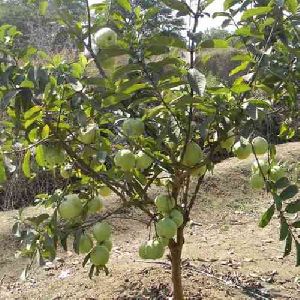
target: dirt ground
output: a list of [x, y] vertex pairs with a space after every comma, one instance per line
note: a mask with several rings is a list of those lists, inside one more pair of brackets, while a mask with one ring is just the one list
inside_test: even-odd
[[[243, 161], [239, 161], [233, 158], [218, 164], [213, 177], [208, 175], [198, 197], [191, 224], [186, 230], [186, 242], [184, 247], [183, 278], [186, 299], [300, 299], [300, 268], [295, 267], [295, 252], [287, 258], [283, 258], [283, 244], [278, 241], [279, 222], [275, 217], [269, 226], [264, 229], [259, 228], [257, 224], [261, 213], [266, 209], [271, 200], [266, 193], [254, 193], [249, 187], [250, 164], [253, 158]], [[24, 258], [16, 258], [17, 243], [11, 234], [11, 228], [16, 211], [0, 212], [0, 299], [83, 299], [87, 300], [100, 299], [171, 299], [170, 267], [167, 257], [159, 261], [141, 261], [136, 253], [140, 243], [148, 237], [148, 229], [136, 220], [124, 220], [117, 218], [109, 219], [114, 229], [112, 257], [108, 266], [110, 271], [110, 275], [101, 274], [91, 280], [88, 277], [88, 268], [81, 268], [82, 258], [71, 252], [61, 252], [56, 260], [42, 268], [34, 267], [29, 274], [29, 279], [24, 282], [18, 278], [27, 262]], [[278, 146], [279, 158], [287, 159], [291, 163], [300, 160], [300, 142]], [[28, 208], [28, 213], [32, 213], [36, 208]]]

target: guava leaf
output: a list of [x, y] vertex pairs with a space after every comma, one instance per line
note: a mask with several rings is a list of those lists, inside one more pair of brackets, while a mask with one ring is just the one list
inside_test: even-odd
[[28, 150], [25, 155], [24, 158], [22, 165], [22, 169], [24, 174], [27, 178], [30, 178], [31, 176], [30, 162], [31, 154], [30, 150]]
[[3, 158], [0, 155], [0, 184], [5, 182], [7, 180], [5, 167]]
[[288, 213], [296, 213], [300, 211], [300, 199], [297, 200], [297, 201], [290, 203], [287, 205], [285, 211]]
[[285, 240], [288, 234], [288, 230], [289, 228], [287, 222], [283, 219], [282, 221], [281, 219], [280, 235], [280, 241], [281, 241]]
[[286, 200], [294, 197], [298, 192], [298, 187], [295, 185], [291, 185], [289, 186], [281, 192], [280, 196], [282, 200]]
[[288, 9], [291, 13], [296, 14], [298, 5], [298, 0], [286, 0], [285, 2]]
[[48, 1], [40, 1], [39, 6], [39, 11], [40, 15], [44, 16], [46, 14], [48, 7]]
[[297, 241], [295, 241], [296, 247], [296, 266], [299, 266], [300, 264], [300, 243]]
[[164, 4], [171, 8], [180, 12], [182, 16], [187, 15], [189, 15], [191, 11], [190, 7], [184, 2], [183, 2], [176, 0], [161, 0]]
[[241, 18], [241, 20], [246, 20], [252, 17], [257, 16], [263, 15], [271, 11], [272, 9], [272, 7], [266, 6], [262, 7], [258, 7], [250, 9], [245, 10]]
[[117, 3], [125, 10], [129, 12], [131, 11], [131, 7], [130, 2], [129, 0], [117, 0]]
[[273, 203], [264, 214], [263, 214], [259, 223], [259, 226], [262, 228], [266, 227], [269, 223], [274, 214], [275, 210], [275, 206]]
[[284, 252], [284, 257], [290, 254], [292, 246], [292, 237], [290, 233], [290, 231], [287, 236], [286, 241]]

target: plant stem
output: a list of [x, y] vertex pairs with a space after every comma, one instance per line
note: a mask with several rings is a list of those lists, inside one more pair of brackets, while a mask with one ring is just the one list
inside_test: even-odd
[[182, 276], [181, 257], [184, 240], [183, 237], [183, 227], [178, 228], [177, 237], [177, 243], [173, 240], [170, 241], [169, 247], [171, 255], [172, 280], [173, 286], [173, 299], [176, 300], [182, 300], [184, 299], [182, 282]]

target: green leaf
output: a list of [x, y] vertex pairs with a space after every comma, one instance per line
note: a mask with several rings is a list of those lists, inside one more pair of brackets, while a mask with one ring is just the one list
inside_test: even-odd
[[285, 0], [285, 5], [286, 3], [287, 8], [292, 14], [296, 14], [297, 13], [298, 1], [299, 0]]
[[39, 6], [39, 11], [40, 15], [44, 16], [46, 14], [48, 6], [48, 1], [40, 1]]
[[241, 83], [239, 84], [232, 85], [234, 86], [230, 89], [235, 93], [240, 94], [245, 92], [251, 90], [250, 86], [249, 85], [244, 83]]
[[0, 154], [0, 184], [4, 183], [7, 180], [5, 167], [4, 162], [4, 160], [2, 156]]
[[248, 66], [250, 62], [249, 61], [245, 61], [243, 62], [238, 66], [232, 70], [231, 71], [229, 74], [231, 76], [236, 74], [240, 72], [245, 70]]
[[297, 241], [295, 241], [296, 247], [296, 266], [299, 266], [300, 264], [300, 243]]
[[284, 177], [280, 178], [280, 179], [276, 181], [275, 186], [275, 188], [280, 189], [282, 189], [288, 186], [290, 183], [289, 179], [285, 177]]
[[226, 40], [218, 39], [209, 39], [211, 40], [207, 40], [201, 43], [200, 46], [202, 48], [228, 48], [228, 42]]
[[189, 70], [187, 76], [189, 83], [191, 87], [198, 95], [203, 96], [205, 90], [206, 84], [206, 79], [205, 75], [201, 73], [201, 72], [194, 68], [190, 69]]
[[41, 134], [42, 138], [45, 139], [49, 137], [50, 129], [48, 125], [46, 124], [43, 128]]
[[117, 3], [125, 10], [129, 12], [131, 12], [131, 5], [129, 0], [117, 0]]
[[33, 119], [39, 115], [39, 113], [42, 109], [42, 107], [40, 106], [34, 106], [28, 110], [24, 113], [24, 118], [25, 120], [32, 119]]
[[284, 257], [290, 254], [292, 246], [292, 237], [290, 232], [289, 231], [286, 239], [286, 243], [284, 251]]
[[83, 261], [82, 266], [85, 267], [85, 266], [89, 260], [90, 258], [90, 253], [86, 255]]
[[252, 17], [257, 16], [263, 15], [266, 14], [272, 10], [272, 7], [266, 6], [262, 7], [258, 7], [246, 10], [243, 14], [241, 18], [241, 20], [246, 20]]
[[256, 99], [250, 99], [248, 102], [256, 107], [268, 109], [269, 108], [271, 108], [271, 106], [266, 100]]
[[259, 223], [259, 226], [262, 228], [266, 227], [269, 223], [274, 214], [275, 210], [275, 206], [273, 203], [264, 214], [263, 214]]
[[92, 263], [89, 273], [89, 278], [92, 279], [94, 273], [95, 267], [94, 263], [93, 265]]
[[28, 221], [36, 225], [37, 226], [41, 224], [41, 223], [45, 221], [49, 218], [49, 214], [45, 214], [47, 213], [43, 214], [42, 214], [36, 217], [31, 217], [27, 218]]
[[281, 241], [285, 240], [288, 234], [288, 230], [289, 228], [287, 223], [284, 218], [283, 220], [282, 218], [281, 222], [280, 233], [280, 239], [279, 237], [280, 241]]
[[22, 165], [22, 169], [24, 174], [27, 178], [31, 178], [31, 170], [30, 166], [31, 152], [30, 150], [27, 150], [26, 155], [25, 153], [24, 159]]
[[300, 199], [297, 200], [297, 201], [290, 203], [286, 206], [285, 211], [288, 213], [296, 213], [300, 211]]
[[30, 88], [30, 89], [34, 88], [34, 83], [32, 81], [28, 80], [24, 80], [20, 85], [20, 87], [26, 88]]
[[35, 150], [35, 157], [36, 161], [39, 166], [44, 167], [46, 166], [45, 154], [44, 147], [43, 145], [38, 145]]
[[276, 208], [279, 212], [282, 208], [282, 200], [279, 196], [275, 194], [274, 196], [273, 194], [273, 198], [276, 206]]
[[286, 200], [294, 197], [298, 192], [298, 187], [295, 185], [291, 185], [286, 188], [286, 189], [281, 192], [280, 197], [283, 199], [281, 200]]
[[189, 15], [191, 11], [190, 7], [185, 3], [187, 2], [183, 2], [176, 0], [161, 0], [164, 4], [171, 8], [180, 12], [182, 16], [187, 15]]
[[224, 11], [225, 10], [227, 10], [233, 6], [240, 1], [238, 0], [225, 0], [223, 4]]
[[0, 101], [0, 109], [1, 111], [5, 109], [6, 109], [6, 108], [9, 104], [11, 99], [13, 99], [19, 92], [19, 90], [13, 90], [11, 91], [10, 91], [4, 95], [4, 96]]
[[264, 35], [253, 28], [254, 27], [248, 26], [244, 26], [239, 28], [235, 31], [235, 34], [240, 35], [246, 37], [255, 37], [255, 38], [263, 40], [264, 39]]
[[164, 34], [158, 34], [147, 40], [148, 43], [152, 46], [158, 45], [159, 46], [163, 45], [164, 46], [173, 47], [182, 49], [186, 49], [186, 42], [182, 39], [178, 37], [172, 35]]

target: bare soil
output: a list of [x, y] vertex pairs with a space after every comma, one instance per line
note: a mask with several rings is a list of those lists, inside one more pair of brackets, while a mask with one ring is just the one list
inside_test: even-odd
[[[269, 195], [252, 191], [249, 187], [250, 164], [253, 158], [243, 161], [232, 158], [217, 165], [213, 176], [208, 175], [198, 197], [191, 224], [185, 231], [186, 237], [183, 256], [183, 279], [186, 299], [300, 299], [300, 269], [295, 267], [295, 253], [283, 259], [283, 244], [278, 241], [279, 222], [276, 216], [267, 228], [262, 229], [257, 226], [261, 214], [271, 202]], [[89, 268], [81, 266], [82, 258], [71, 252], [59, 251], [59, 256], [53, 263], [49, 263], [43, 268], [33, 266], [27, 281], [22, 281], [18, 278], [27, 262], [25, 258], [16, 258], [15, 255], [18, 245], [11, 233], [11, 229], [16, 211], [0, 212], [0, 299], [83, 299], [87, 300], [100, 299], [172, 299], [172, 291], [170, 279], [170, 269], [167, 255], [162, 261], [141, 261], [136, 253], [140, 243], [148, 237], [149, 231], [144, 225], [136, 220], [115, 218], [109, 219], [114, 229], [114, 247], [109, 265], [110, 275], [103, 274], [90, 280], [88, 276]], [[278, 157], [289, 161], [289, 165], [300, 160], [300, 143], [292, 143], [278, 146]], [[131, 210], [127, 216], [141, 217]], [[26, 213], [31, 214], [38, 208], [28, 208]]]

